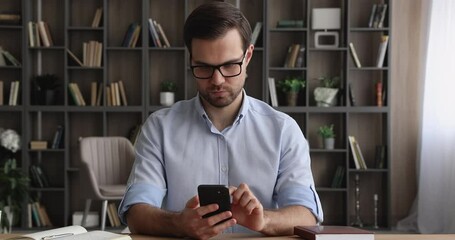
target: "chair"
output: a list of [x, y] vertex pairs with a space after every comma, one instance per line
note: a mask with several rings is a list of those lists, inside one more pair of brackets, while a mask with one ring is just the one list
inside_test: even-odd
[[101, 223], [101, 230], [105, 229], [108, 200], [121, 200], [126, 190], [126, 184], [135, 158], [134, 149], [131, 143], [127, 138], [121, 137], [87, 137], [80, 140], [80, 153], [83, 173], [88, 175], [81, 177], [90, 183], [84, 185], [88, 188], [84, 192], [87, 196], [84, 213], [82, 218], [81, 225], [85, 225], [87, 216], [90, 209], [92, 199], [98, 200], [102, 200]]

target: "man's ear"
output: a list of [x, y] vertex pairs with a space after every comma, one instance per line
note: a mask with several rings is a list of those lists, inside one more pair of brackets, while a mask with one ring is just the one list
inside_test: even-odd
[[246, 62], [244, 62], [248, 65], [253, 55], [254, 45], [252, 44], [250, 44], [247, 49], [246, 57], [245, 58]]

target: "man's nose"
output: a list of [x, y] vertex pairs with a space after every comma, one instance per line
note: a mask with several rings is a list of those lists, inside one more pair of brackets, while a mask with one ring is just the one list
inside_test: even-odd
[[221, 73], [220, 69], [216, 68], [214, 71], [214, 72], [211, 79], [212, 84], [216, 85], [220, 85], [225, 82], [225, 78]]

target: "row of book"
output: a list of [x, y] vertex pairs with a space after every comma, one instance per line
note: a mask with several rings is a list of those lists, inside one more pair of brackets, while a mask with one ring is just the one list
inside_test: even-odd
[[[101, 83], [93, 82], [91, 83], [90, 96], [90, 106], [101, 106], [102, 102], [101, 101], [103, 92], [103, 88], [106, 95], [107, 106], [128, 106], [128, 103], [125, 88], [122, 80], [115, 82], [113, 82], [104, 87]], [[69, 91], [75, 105], [80, 106], [86, 106], [88, 105], [77, 83], [69, 83]]]
[[170, 47], [170, 43], [160, 23], [159, 23], [151, 18], [149, 18], [148, 21], [149, 32], [151, 37], [151, 45], [155, 47], [164, 47], [162, 48]]
[[[380, 42], [378, 50], [376, 63], [375, 67], [382, 67], [383, 65], [386, 53], [389, 40], [389, 36], [388, 35], [385, 35], [381, 36]], [[361, 69], [362, 65], [361, 62], [359, 58], [356, 50], [354, 45], [351, 41], [349, 44], [350, 52], [356, 67]]]
[[8, 51], [3, 49], [1, 45], [0, 47], [0, 67], [3, 66], [21, 66], [21, 63]]
[[122, 225], [118, 216], [117, 212], [117, 208], [115, 204], [115, 203], [111, 202], [113, 203], [109, 203], [107, 209], [107, 213], [110, 225], [113, 227], [119, 227]]
[[67, 52], [70, 57], [70, 59], [74, 61], [78, 66], [89, 67], [101, 67], [102, 63], [102, 55], [103, 43], [93, 40], [87, 42], [83, 42], [82, 49], [82, 55], [83, 53], [82, 62], [70, 49], [66, 49]]
[[371, 13], [369, 19], [368, 27], [373, 28], [380, 28], [384, 27], [384, 22], [387, 10], [387, 4], [373, 4], [371, 11]]
[[284, 65], [285, 68], [299, 68], [304, 66], [305, 50], [305, 48], [304, 44], [291, 44], [288, 48], [288, 50], [285, 58]]
[[[64, 147], [63, 142], [64, 129], [62, 125], [58, 125], [56, 131], [55, 131], [53, 139], [51, 143], [51, 149], [60, 149]], [[34, 140], [30, 141], [30, 149], [33, 150], [43, 150], [48, 149], [48, 141], [40, 140]]]
[[5, 97], [4, 91], [5, 85], [3, 81], [0, 81], [0, 106], [6, 104], [10, 106], [17, 106], [18, 104], [19, 94], [20, 82], [18, 81], [12, 81], [10, 85], [10, 89], [8, 97], [8, 101], [4, 101], [4, 97]]
[[47, 47], [54, 46], [54, 43], [50, 28], [47, 22], [43, 21], [36, 21], [38, 22], [28, 21], [28, 25], [29, 47], [40, 47], [42, 46]]
[[49, 179], [48, 178], [44, 171], [41, 167], [40, 165], [32, 164], [34, 165], [30, 165], [30, 173], [31, 184], [33, 187], [40, 188], [45, 188], [50, 187]]
[[28, 203], [27, 208], [28, 217], [27, 220], [27, 225], [29, 228], [36, 227], [53, 227], [53, 225], [50, 219], [46, 209], [45, 206], [40, 203], [40, 202], [37, 201], [35, 202]]
[[134, 22], [130, 24], [125, 34], [124, 38], [122, 42], [122, 47], [127, 47], [132, 48], [136, 47], [138, 40], [140, 36], [141, 29], [141, 25], [139, 23], [135, 22]]

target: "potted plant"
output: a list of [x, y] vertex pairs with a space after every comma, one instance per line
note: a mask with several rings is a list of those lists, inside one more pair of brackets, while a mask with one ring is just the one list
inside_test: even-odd
[[321, 86], [314, 89], [314, 98], [317, 104], [317, 106], [326, 107], [335, 106], [337, 103], [337, 96], [338, 90], [339, 92], [338, 86], [340, 79], [338, 76], [332, 77], [321, 76], [316, 80], [320, 80]]
[[332, 124], [330, 125], [324, 125], [319, 128], [318, 132], [322, 138], [323, 140], [323, 147], [326, 149], [334, 149], [335, 142], [335, 138], [334, 129], [333, 130], [334, 125]]
[[286, 98], [288, 106], [296, 106], [299, 92], [305, 87], [305, 83], [306, 83], [304, 79], [299, 77], [289, 77], [285, 79], [277, 82], [277, 88], [281, 90], [280, 91], [286, 95]]
[[37, 102], [41, 105], [53, 105], [55, 102], [56, 91], [57, 89], [60, 85], [57, 80], [59, 80], [57, 76], [53, 74], [45, 74], [41, 75], [38, 75], [33, 78], [35, 89], [36, 98]]
[[162, 81], [160, 87], [160, 104], [164, 106], [171, 106], [175, 101], [175, 92], [177, 88], [176, 83], [171, 81]]
[[10, 129], [6, 130], [0, 129], [0, 161], [1, 165], [0, 170], [0, 210], [2, 210], [2, 215], [0, 223], [0, 227], [3, 232], [10, 232], [12, 226], [19, 222], [19, 218], [23, 202], [26, 198], [28, 194], [28, 187], [29, 179], [20, 168], [17, 168], [16, 160], [14, 157], [14, 153], [20, 149], [20, 137], [15, 131]]

